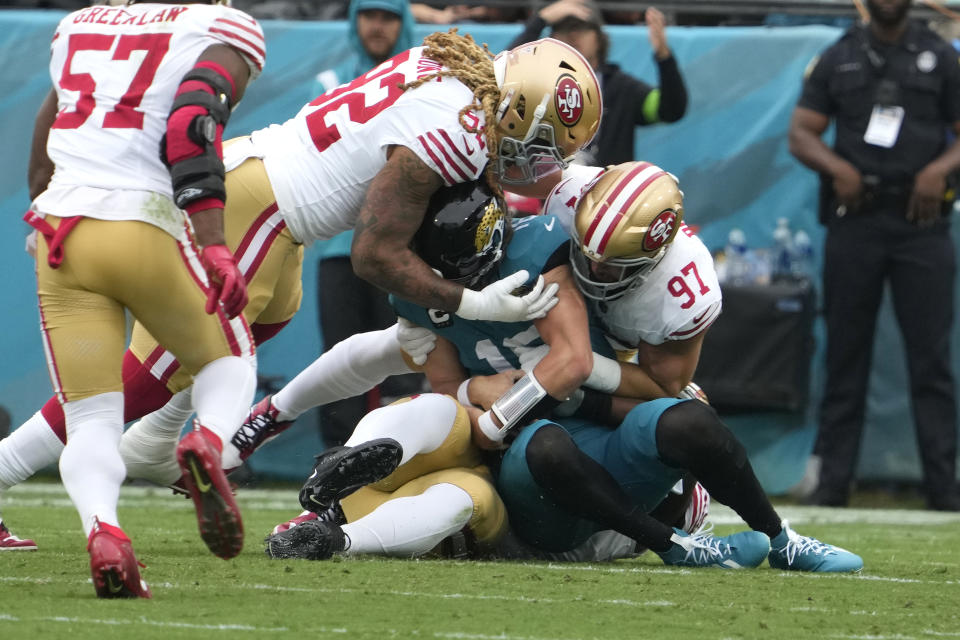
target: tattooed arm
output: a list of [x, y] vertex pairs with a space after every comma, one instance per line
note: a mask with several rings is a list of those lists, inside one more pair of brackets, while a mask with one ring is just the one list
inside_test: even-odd
[[372, 181], [358, 216], [351, 249], [351, 260], [354, 271], [358, 276], [391, 293], [424, 307], [455, 311], [460, 303], [463, 286], [440, 278], [410, 248], [410, 242], [422, 221], [430, 198], [443, 184], [441, 177], [407, 148], [398, 146], [391, 148], [386, 164]]

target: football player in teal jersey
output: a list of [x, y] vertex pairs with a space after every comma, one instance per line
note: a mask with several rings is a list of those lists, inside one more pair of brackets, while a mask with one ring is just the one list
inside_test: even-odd
[[[467, 321], [397, 302], [398, 313], [438, 334], [437, 346], [427, 358], [425, 370], [435, 391], [456, 395], [471, 418], [476, 441], [487, 448], [498, 449], [506, 436], [519, 432], [501, 460], [497, 486], [520, 538], [542, 549], [561, 551], [573, 548], [599, 529], [615, 529], [656, 552], [667, 564], [732, 567], [757, 566], [769, 555], [771, 565], [783, 569], [844, 571], [860, 569], [862, 562], [856, 555], [795, 533], [776, 514], [755, 478], [743, 448], [708, 406], [696, 401], [665, 398], [637, 405], [614, 429], [604, 423], [614, 418], [612, 402], [581, 402], [575, 417], [544, 419], [596, 373], [593, 369], [611, 352], [605, 340], [588, 323], [586, 309], [567, 264], [570, 238], [551, 215], [517, 220], [505, 250], [499, 239], [511, 234], [498, 204], [475, 194], [471, 203], [462, 198], [444, 202], [418, 235], [420, 255], [446, 278], [460, 278], [469, 286], [479, 286], [499, 268], [511, 270], [522, 268], [560, 285], [560, 303], [544, 318], [531, 323], [501, 324]], [[434, 441], [424, 450], [423, 430], [428, 429], [429, 415], [422, 414], [414, 427], [374, 413], [362, 422], [345, 448], [323, 454], [300, 495], [303, 506], [325, 514], [360, 485], [409, 473], [432, 455], [431, 465], [447, 445]], [[717, 499], [735, 509], [754, 530], [723, 538], [671, 528], [648, 515], [686, 470], [691, 470]], [[271, 537], [267, 552], [278, 557], [300, 557], [298, 549], [342, 551], [353, 546], [353, 533], [344, 536], [340, 525], [313, 519]], [[640, 193], [621, 218], [625, 226], [638, 226], [636, 201], [677, 190], [671, 175], [663, 173], [639, 188]], [[518, 371], [520, 350], [548, 343], [550, 351], [528, 373]], [[487, 380], [514, 383], [505, 394], [490, 392]], [[682, 194], [667, 203], [681, 216]], [[771, 553], [770, 537], [780, 542]], [[406, 404], [408, 414], [419, 397]], [[462, 218], [452, 225], [444, 218]]]

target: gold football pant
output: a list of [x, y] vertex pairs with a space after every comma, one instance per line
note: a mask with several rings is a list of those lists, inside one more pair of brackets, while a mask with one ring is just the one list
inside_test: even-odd
[[[257, 325], [280, 325], [290, 320], [299, 308], [302, 296], [302, 274], [303, 246], [295, 242], [278, 210], [262, 161], [257, 158], [250, 158], [226, 174], [227, 203], [224, 213], [224, 222], [227, 245], [233, 253], [247, 282], [249, 301], [242, 314], [256, 335]], [[190, 386], [191, 376], [180, 368], [179, 358], [160, 346], [151, 331], [138, 322], [134, 327], [130, 349], [138, 361], [149, 367], [154, 376], [163, 382], [172, 394]]]
[[[447, 483], [457, 486], [470, 495], [473, 502], [473, 514], [467, 526], [475, 537], [478, 544], [485, 547], [492, 546], [506, 530], [507, 524], [506, 508], [495, 490], [490, 472], [481, 462], [480, 450], [472, 443], [469, 418], [465, 409], [458, 404], [454, 422], [445, 440], [436, 450], [415, 456], [381, 481], [360, 489], [343, 500], [342, 506], [349, 522], [357, 520], [391, 499], [419, 495], [435, 484]], [[408, 398], [396, 402], [409, 402]]]
[[[214, 315], [205, 313], [205, 272], [192, 243], [179, 241], [160, 228], [142, 221], [82, 218], [63, 241], [64, 259], [56, 270], [48, 264], [48, 244], [41, 239], [37, 248], [37, 278], [42, 328], [49, 371], [60, 403], [74, 401], [109, 392], [122, 391], [121, 365], [127, 337], [125, 308], [180, 361], [190, 376], [212, 361], [225, 356], [252, 354], [253, 348], [250, 332], [242, 318], [228, 320], [221, 309]], [[48, 215], [45, 220], [55, 228], [62, 224], [62, 219]]]

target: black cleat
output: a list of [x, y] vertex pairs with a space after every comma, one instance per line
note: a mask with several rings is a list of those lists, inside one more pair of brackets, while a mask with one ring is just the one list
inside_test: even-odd
[[334, 523], [318, 520], [310, 520], [302, 523], [285, 531], [268, 536], [265, 540], [266, 545], [265, 552], [270, 558], [279, 559], [327, 560], [335, 554], [344, 551], [347, 545], [347, 538], [340, 526]]
[[396, 441], [388, 437], [369, 441], [353, 447], [334, 447], [320, 454], [310, 477], [306, 481], [299, 493], [299, 500], [304, 509], [317, 513], [330, 509], [340, 500], [362, 487], [380, 480], [391, 474], [399, 465], [402, 455], [402, 446]]
[[273, 439], [293, 425], [293, 421], [282, 421], [278, 420], [279, 411], [272, 405], [272, 394], [265, 397], [253, 406], [244, 422], [230, 441], [239, 450], [241, 460], [245, 461], [259, 447]]

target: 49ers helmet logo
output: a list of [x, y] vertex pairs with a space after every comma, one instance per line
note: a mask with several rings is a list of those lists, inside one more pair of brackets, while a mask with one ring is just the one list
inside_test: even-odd
[[583, 113], [584, 102], [581, 88], [572, 75], [563, 75], [558, 80], [555, 90], [555, 104], [559, 118], [564, 125], [573, 126], [579, 121]]
[[643, 240], [642, 244], [645, 251], [652, 252], [657, 250], [665, 244], [670, 238], [675, 225], [677, 215], [673, 210], [667, 209], [660, 213], [652, 222], [649, 226]]

